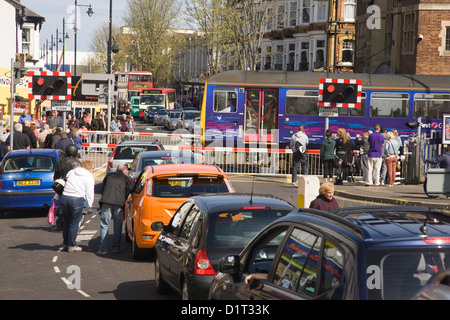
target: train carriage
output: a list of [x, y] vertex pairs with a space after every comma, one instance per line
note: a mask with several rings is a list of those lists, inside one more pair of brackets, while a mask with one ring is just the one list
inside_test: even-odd
[[[310, 147], [318, 146], [322, 142], [327, 120], [329, 128], [335, 132], [340, 127], [345, 128], [353, 138], [367, 129], [371, 129], [377, 123], [389, 130], [395, 128], [403, 139], [410, 136], [413, 130], [405, 124], [421, 118], [422, 132], [442, 131], [442, 115], [450, 113], [450, 76], [379, 74], [323, 73], [271, 71], [230, 71], [217, 74], [208, 78], [203, 99], [201, 115], [202, 138], [205, 145], [222, 143], [228, 146], [238, 145], [251, 146], [261, 145], [284, 148], [288, 145], [290, 138], [299, 125], [304, 125], [310, 140]], [[320, 116], [318, 103], [319, 89], [320, 78], [334, 78], [357, 79], [362, 81], [361, 108], [338, 108], [338, 115], [331, 117]], [[231, 103], [235, 108], [227, 108]]]

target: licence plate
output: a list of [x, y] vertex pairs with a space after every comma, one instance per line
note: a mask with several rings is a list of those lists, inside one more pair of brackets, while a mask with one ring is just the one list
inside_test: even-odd
[[20, 186], [31, 186], [40, 185], [41, 183], [41, 181], [39, 180], [19, 180], [18, 182], [17, 180], [17, 185]]

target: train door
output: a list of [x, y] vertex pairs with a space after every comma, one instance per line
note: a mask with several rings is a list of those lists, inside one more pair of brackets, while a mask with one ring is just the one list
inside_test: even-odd
[[247, 89], [245, 95], [245, 125], [244, 129], [245, 143], [254, 142], [277, 143], [277, 131], [278, 97], [278, 90], [274, 89]]

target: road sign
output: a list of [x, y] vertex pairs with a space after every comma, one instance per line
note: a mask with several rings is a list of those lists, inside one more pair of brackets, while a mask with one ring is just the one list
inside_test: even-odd
[[71, 102], [70, 100], [55, 100], [51, 101], [51, 110], [60, 111], [72, 111], [72, 107]]
[[42, 71], [38, 72], [34, 71], [28, 71], [28, 99], [55, 100], [71, 100], [71, 73], [67, 72], [54, 72]]
[[324, 117], [338, 117], [338, 110], [340, 110], [336, 107], [319, 107], [319, 116]]
[[361, 104], [362, 81], [354, 79], [339, 79], [321, 78], [319, 84], [319, 98], [318, 105], [321, 107], [336, 107], [355, 108], [359, 108]]
[[108, 94], [108, 85], [113, 86], [114, 82], [114, 75], [108, 74], [98, 74], [82, 73], [82, 95], [94, 95], [98, 96], [104, 94]]

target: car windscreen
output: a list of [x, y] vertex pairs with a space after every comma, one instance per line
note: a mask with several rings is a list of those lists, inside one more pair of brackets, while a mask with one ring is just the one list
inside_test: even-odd
[[446, 246], [434, 246], [434, 248], [409, 248], [406, 246], [400, 250], [389, 247], [385, 249], [369, 249], [367, 255], [367, 286], [369, 299], [376, 300], [403, 300], [412, 298], [420, 290], [436, 275], [446, 269], [450, 268], [450, 247]]
[[190, 120], [195, 118], [199, 116], [200, 114], [200, 112], [185, 112], [185, 119]]
[[138, 145], [136, 146], [118, 146], [114, 156], [115, 161], [116, 160], [131, 160], [135, 158], [138, 153], [145, 151], [152, 151], [159, 150], [159, 147], [156, 145]]
[[169, 112], [169, 118], [178, 118], [180, 116], [181, 112]]
[[164, 96], [159, 94], [153, 94], [151, 95], [141, 95], [140, 98], [140, 105], [145, 104], [160, 105], [164, 105]]
[[52, 156], [44, 155], [25, 155], [21, 156], [9, 157], [4, 160], [1, 170], [2, 173], [32, 172], [54, 172], [56, 164]]
[[273, 208], [262, 206], [256, 206], [254, 207], [248, 206], [235, 210], [225, 210], [215, 213], [209, 214], [208, 218], [209, 222], [208, 231], [208, 245], [212, 247], [243, 247], [259, 232], [272, 221], [286, 215], [293, 210], [290, 208]]
[[206, 193], [225, 193], [232, 192], [228, 188], [223, 177], [219, 176], [213, 177], [202, 177], [190, 176], [192, 177], [154, 178], [153, 181], [153, 196], [160, 197], [167, 197], [171, 198], [175, 197], [189, 197], [195, 195]]
[[199, 163], [194, 156], [181, 157], [168, 155], [168, 156], [144, 158], [142, 168], [146, 166], [152, 165], [171, 164], [192, 164]]

